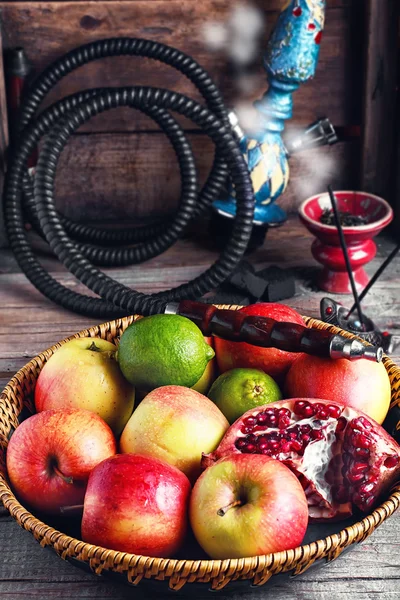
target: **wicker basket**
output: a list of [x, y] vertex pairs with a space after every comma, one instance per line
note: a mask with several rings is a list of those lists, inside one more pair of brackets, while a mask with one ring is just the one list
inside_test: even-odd
[[[254, 594], [255, 586], [260, 588], [268, 582], [273, 583], [277, 574], [292, 576], [301, 574], [317, 563], [323, 564], [337, 558], [341, 553], [354, 544], [363, 541], [400, 506], [400, 485], [394, 488], [387, 500], [362, 520], [340, 530], [341, 523], [337, 524], [337, 532], [292, 550], [257, 557], [222, 560], [184, 560], [155, 558], [119, 552], [91, 545], [69, 536], [42, 522], [24, 508], [17, 500], [10, 489], [6, 476], [5, 457], [9, 437], [12, 430], [18, 426], [20, 413], [24, 409], [32, 410], [32, 392], [39, 373], [47, 359], [66, 341], [78, 337], [101, 337], [113, 343], [136, 317], [128, 317], [103, 324], [80, 332], [56, 344], [33, 359], [12, 378], [0, 397], [0, 497], [4, 505], [19, 525], [32, 533], [41, 546], [49, 546], [62, 557], [81, 567], [92, 570], [96, 575], [109, 574], [131, 584], [149, 585], [152, 589], [166, 592], [168, 588], [192, 594], [198, 589], [220, 590], [228, 586], [227, 591], [246, 588]], [[400, 369], [386, 356], [383, 361], [390, 377], [392, 388], [392, 407], [400, 405]], [[314, 328], [327, 329], [351, 338], [351, 334], [313, 319], [305, 318], [307, 325]]]

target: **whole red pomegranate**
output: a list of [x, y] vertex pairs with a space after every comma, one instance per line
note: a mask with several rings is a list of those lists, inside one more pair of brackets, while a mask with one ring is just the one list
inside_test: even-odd
[[202, 466], [207, 467], [217, 460], [232, 453], [263, 454], [282, 461], [297, 475], [305, 491], [308, 502], [310, 519], [318, 521], [347, 518], [352, 514], [354, 506], [366, 513], [373, 508], [400, 476], [400, 447], [378, 423], [360, 411], [331, 402], [317, 399], [301, 399], [297, 398], [277, 402], [248, 411], [229, 428], [216, 451], [203, 457]]
[[[248, 368], [261, 369], [275, 379], [282, 382], [291, 365], [301, 355], [298, 353], [292, 353], [273, 348], [264, 348], [251, 345], [244, 342], [231, 342], [215, 337], [215, 349], [218, 367], [221, 373], [234, 368]], [[283, 322], [292, 322], [305, 326], [304, 322], [300, 314], [288, 306], [277, 303], [257, 303], [241, 308], [240, 311], [248, 315], [267, 317]]]
[[290, 368], [285, 381], [285, 397], [296, 397], [319, 398], [329, 400], [361, 410], [380, 424], [382, 424], [388, 412], [391, 399], [391, 387], [388, 374], [383, 363], [375, 363], [364, 359], [355, 361], [351, 361], [344, 359], [335, 360], [303, 354]]

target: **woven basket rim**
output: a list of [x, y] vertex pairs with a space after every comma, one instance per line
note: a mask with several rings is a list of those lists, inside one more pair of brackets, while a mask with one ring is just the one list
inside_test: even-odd
[[[212, 589], [220, 589], [233, 579], [236, 572], [240, 572], [240, 579], [254, 579], [255, 585], [263, 585], [273, 573], [284, 572], [295, 569], [295, 574], [300, 574], [317, 560], [325, 558], [329, 561], [335, 558], [349, 546], [366, 538], [384, 521], [393, 514], [400, 505], [400, 482], [394, 486], [388, 498], [361, 520], [333, 534], [291, 550], [252, 557], [222, 560], [158, 558], [121, 552], [90, 544], [65, 534], [41, 521], [21, 505], [11, 490], [0, 468], [0, 499], [5, 507], [20, 526], [31, 532], [43, 546], [51, 545], [62, 558], [74, 558], [86, 562], [99, 574], [95, 557], [104, 563], [100, 570], [109, 570], [118, 569], [123, 564], [139, 574], [136, 579], [140, 580], [143, 576], [143, 570], [151, 570], [150, 578], [163, 579], [175, 575], [189, 583], [203, 581], [206, 573], [213, 577], [223, 581]], [[141, 315], [134, 315], [111, 321], [82, 330], [56, 343], [33, 358], [13, 376], [0, 395], [0, 418], [4, 418], [4, 402], [15, 397], [14, 387], [23, 383], [30, 369], [39, 369], [57, 349], [67, 341], [81, 337], [102, 337], [107, 331], [110, 337], [115, 337], [112, 332], [126, 327]], [[349, 338], [356, 338], [353, 334], [314, 318], [303, 316], [306, 326], [329, 330], [333, 333], [339, 333]], [[388, 356], [384, 355], [383, 364], [400, 378], [400, 368]], [[221, 308], [239, 309], [238, 305], [220, 305]], [[8, 442], [0, 442], [4, 449]], [[184, 584], [180, 584], [174, 589], [179, 589]], [[165, 574], [161, 577], [157, 577], [160, 572]], [[400, 402], [400, 397], [395, 403]]]

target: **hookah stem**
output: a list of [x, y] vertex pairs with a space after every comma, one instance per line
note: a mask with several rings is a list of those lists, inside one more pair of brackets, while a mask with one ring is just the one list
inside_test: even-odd
[[[400, 250], [400, 242], [393, 250], [387, 258], [378, 269], [369, 282], [362, 292], [359, 297], [359, 301], [361, 302], [370, 290], [374, 284], [383, 272], [396, 256]], [[351, 316], [358, 304], [354, 303], [347, 315], [347, 320]]]
[[339, 216], [335, 197], [330, 184], [328, 187], [328, 191], [330, 198], [338, 232], [341, 245], [345, 260], [347, 270], [352, 290], [353, 295], [359, 318], [362, 328], [363, 326], [363, 317], [360, 302], [357, 291], [349, 258], [343, 230], [341, 225]]

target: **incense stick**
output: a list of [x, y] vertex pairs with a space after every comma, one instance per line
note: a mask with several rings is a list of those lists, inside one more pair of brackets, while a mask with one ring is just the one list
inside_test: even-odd
[[337, 228], [340, 242], [342, 249], [351, 286], [353, 295], [359, 318], [362, 328], [364, 328], [363, 317], [360, 303], [356, 287], [350, 262], [349, 258], [345, 239], [340, 219], [334, 194], [330, 185], [328, 187], [328, 191], [330, 198]]
[[[400, 244], [394, 248], [387, 258], [378, 269], [369, 282], [362, 292], [359, 297], [360, 303], [366, 295], [377, 280], [383, 272], [392, 261], [400, 250]], [[347, 320], [351, 315], [357, 306], [355, 302], [346, 316]]]

